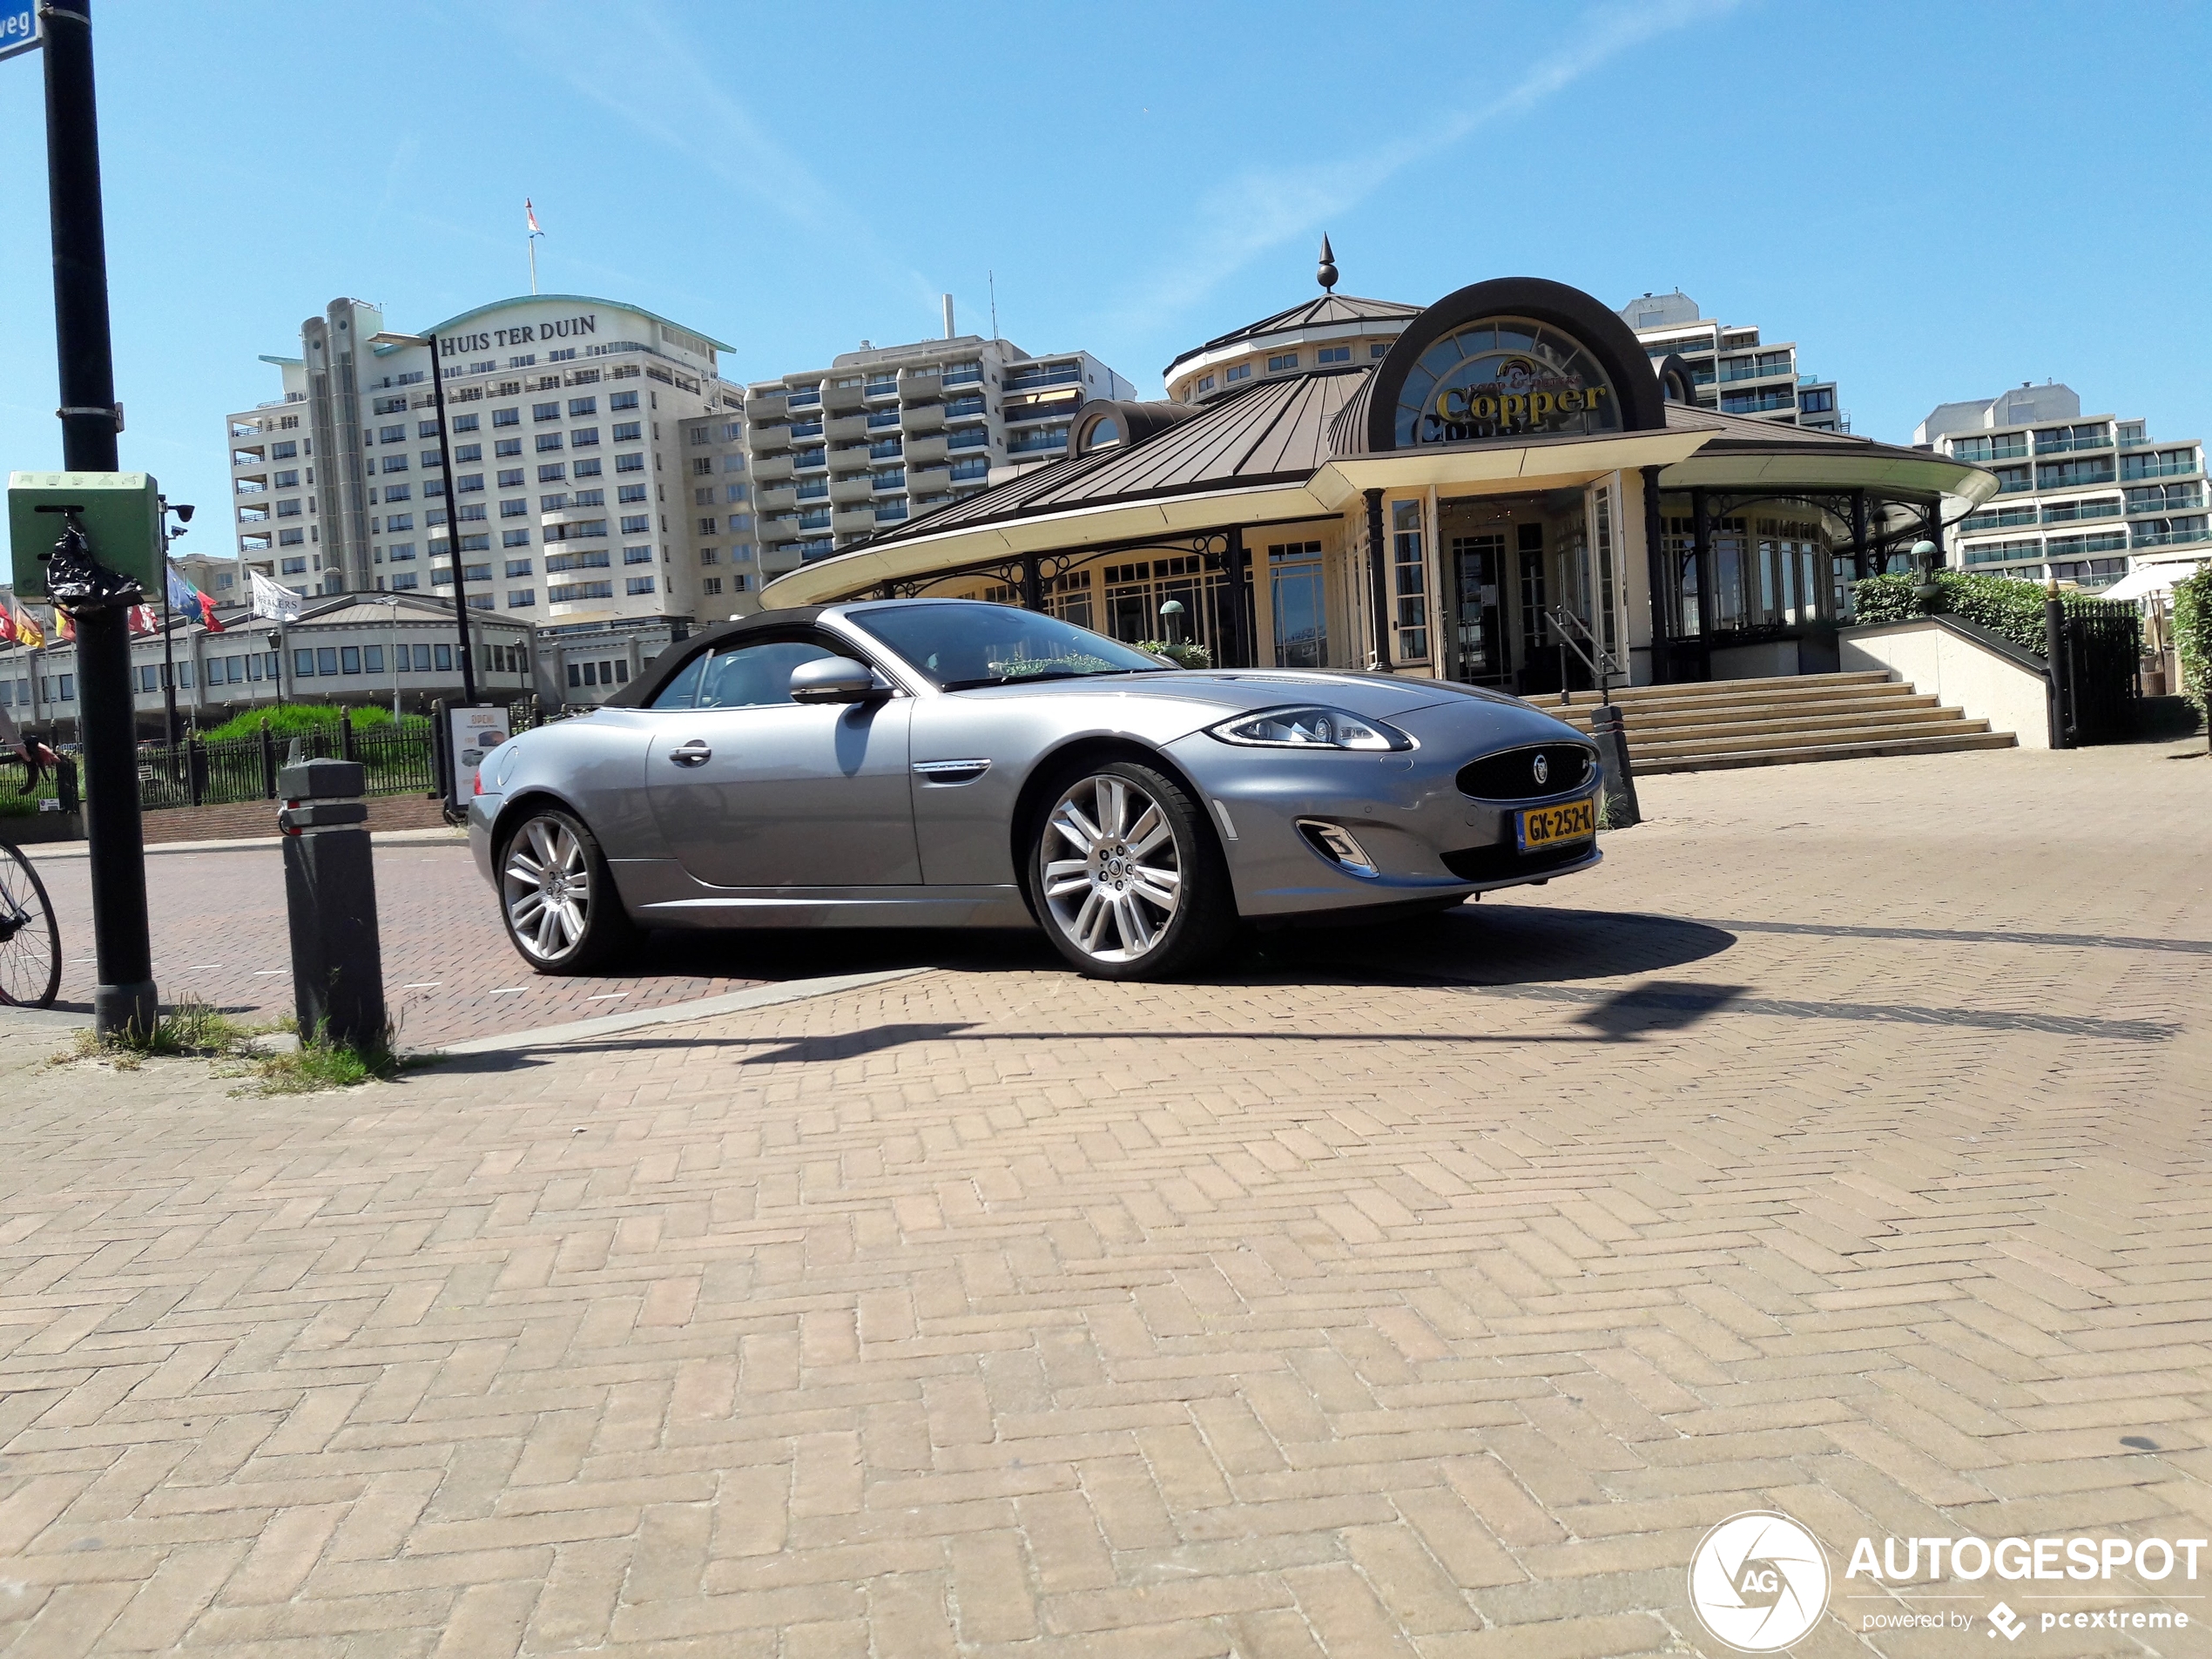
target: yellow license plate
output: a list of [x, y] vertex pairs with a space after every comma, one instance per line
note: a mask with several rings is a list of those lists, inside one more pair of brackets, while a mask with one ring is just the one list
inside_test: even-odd
[[1519, 851], [1528, 852], [1578, 840], [1594, 838], [1596, 831], [1594, 796], [1554, 806], [1523, 810], [1514, 815]]

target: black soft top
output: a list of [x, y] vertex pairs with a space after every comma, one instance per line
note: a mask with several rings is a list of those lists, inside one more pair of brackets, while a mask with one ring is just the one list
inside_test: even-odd
[[715, 625], [673, 644], [648, 664], [629, 685], [604, 701], [604, 706], [648, 707], [659, 691], [698, 655], [750, 640], [783, 638], [809, 632], [827, 607], [795, 607], [764, 612]]

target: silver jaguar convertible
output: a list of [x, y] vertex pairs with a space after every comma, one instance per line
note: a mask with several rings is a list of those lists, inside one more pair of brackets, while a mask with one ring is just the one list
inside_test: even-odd
[[1569, 874], [1596, 865], [1596, 752], [1575, 731], [1508, 697], [1444, 683], [1352, 673], [1231, 669], [1190, 671], [1047, 615], [961, 600], [888, 600], [769, 612], [714, 628], [669, 649], [608, 705], [586, 716], [516, 735], [485, 760], [469, 814], [470, 840], [517, 949], [541, 973], [588, 971], [647, 927], [1038, 926], [1083, 973], [1113, 978], [1156, 978], [1192, 969], [1245, 927], [1444, 908], [1482, 891]]

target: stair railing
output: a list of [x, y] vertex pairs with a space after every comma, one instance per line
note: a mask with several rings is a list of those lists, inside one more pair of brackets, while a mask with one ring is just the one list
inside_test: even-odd
[[1609, 685], [1612, 677], [1627, 678], [1619, 660], [1602, 647], [1587, 622], [1563, 606], [1554, 605], [1548, 614], [1562, 652], [1561, 669], [1561, 706], [1571, 705], [1571, 692], [1566, 689], [1564, 651], [1571, 651], [1584, 664], [1601, 692], [1602, 705], [1610, 706]]

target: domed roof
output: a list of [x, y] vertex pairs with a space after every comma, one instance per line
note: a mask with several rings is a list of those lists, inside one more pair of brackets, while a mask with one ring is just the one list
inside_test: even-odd
[[1403, 321], [1420, 314], [1423, 307], [1414, 305], [1325, 293], [1312, 300], [1258, 320], [1178, 354], [1163, 374], [1171, 378], [1179, 366], [1191, 359], [1216, 353], [1231, 347], [1314, 327], [1376, 320]]

